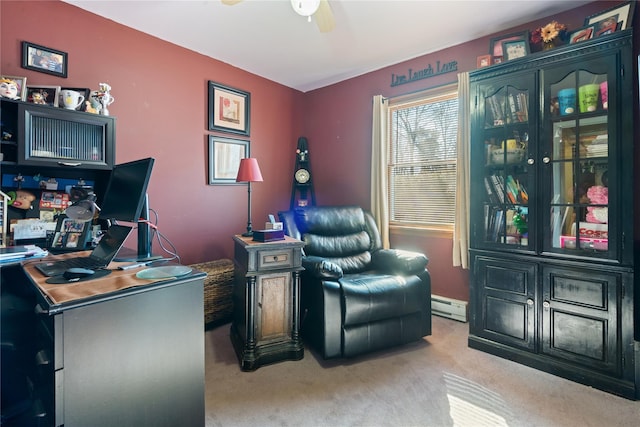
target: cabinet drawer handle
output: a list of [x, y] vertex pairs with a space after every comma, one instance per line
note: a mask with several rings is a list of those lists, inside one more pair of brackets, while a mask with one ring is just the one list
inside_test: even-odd
[[543, 307], [546, 309], [550, 308], [550, 303], [548, 301], [544, 301], [543, 303]]
[[551, 160], [550, 157], [546, 156], [542, 158], [542, 160], [544, 164], [548, 164]]
[[531, 298], [527, 299], [527, 305], [529, 306], [533, 306], [534, 304], [534, 303], [533, 299], [529, 299]]
[[76, 167], [82, 165], [82, 163], [80, 162], [58, 162], [59, 165], [63, 166]]
[[527, 162], [529, 165], [533, 165], [535, 162], [536, 161], [532, 158], [529, 158], [527, 161]]

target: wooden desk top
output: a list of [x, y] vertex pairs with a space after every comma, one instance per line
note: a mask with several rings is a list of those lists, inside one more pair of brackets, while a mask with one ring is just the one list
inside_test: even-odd
[[[140, 279], [135, 276], [138, 272], [148, 267], [143, 267], [126, 270], [117, 270], [118, 266], [129, 264], [131, 262], [112, 262], [107, 268], [112, 272], [105, 276], [82, 281], [59, 284], [46, 283], [47, 277], [35, 268], [36, 263], [46, 261], [53, 261], [65, 258], [90, 255], [90, 251], [76, 252], [68, 254], [52, 255], [40, 259], [23, 262], [22, 266], [27, 276], [48, 299], [53, 305], [57, 305], [100, 296], [105, 296], [111, 293], [140, 286], [146, 286], [160, 282], [174, 281], [176, 278], [162, 279]], [[157, 265], [165, 265], [160, 263]]]

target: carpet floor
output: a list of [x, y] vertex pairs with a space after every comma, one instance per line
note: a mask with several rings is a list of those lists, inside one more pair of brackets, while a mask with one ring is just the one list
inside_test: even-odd
[[351, 360], [324, 360], [306, 347], [303, 360], [282, 362], [260, 368], [253, 372], [241, 372], [229, 336], [229, 324], [207, 331], [205, 335], [206, 373], [205, 406], [207, 427], [230, 426], [264, 427], [279, 426], [376, 426], [543, 427], [569, 426], [594, 427], [610, 426], [631, 427], [640, 425], [640, 402], [631, 401], [485, 353], [467, 347], [468, 324], [433, 316], [433, 335], [418, 342]]

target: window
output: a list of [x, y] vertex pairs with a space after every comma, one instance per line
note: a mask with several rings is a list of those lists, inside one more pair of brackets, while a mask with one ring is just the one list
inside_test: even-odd
[[456, 173], [456, 147], [458, 123], [458, 103], [457, 86], [447, 86], [438, 90], [407, 98], [390, 100], [389, 113], [390, 146], [388, 171], [389, 193], [390, 226], [395, 226], [449, 230], [453, 230], [455, 207]]

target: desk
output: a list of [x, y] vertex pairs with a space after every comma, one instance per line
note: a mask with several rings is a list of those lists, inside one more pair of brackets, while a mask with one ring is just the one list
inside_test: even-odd
[[[71, 427], [102, 426], [204, 426], [204, 372], [203, 273], [195, 271], [183, 277], [152, 282], [136, 278], [139, 269], [114, 271], [104, 278], [69, 285], [47, 285], [46, 278], [35, 269], [33, 261], [22, 265], [24, 284], [33, 288], [36, 317], [32, 333], [37, 364], [33, 374], [36, 392], [46, 411], [46, 425]], [[73, 295], [79, 288], [86, 288], [83, 297]], [[85, 292], [93, 287], [96, 292]], [[47, 258], [62, 258], [68, 255]]]

